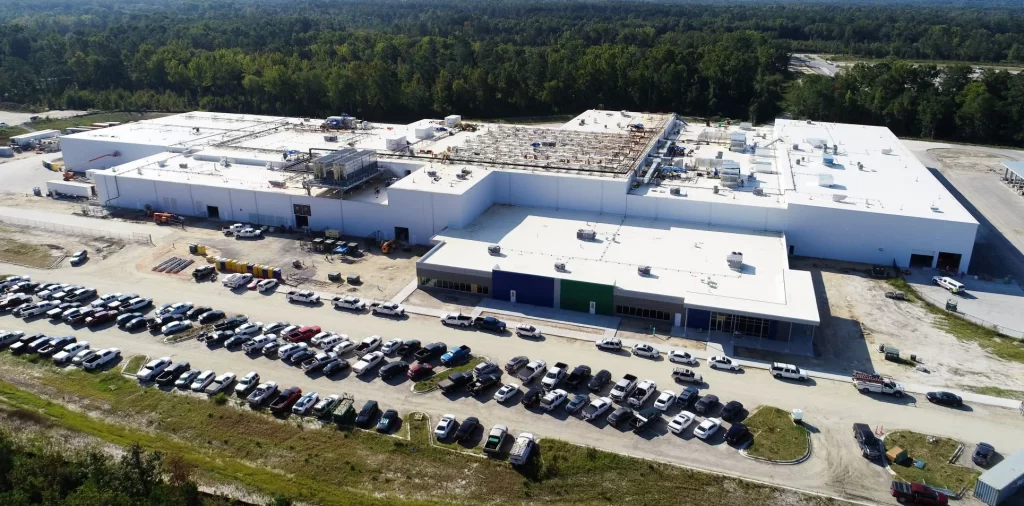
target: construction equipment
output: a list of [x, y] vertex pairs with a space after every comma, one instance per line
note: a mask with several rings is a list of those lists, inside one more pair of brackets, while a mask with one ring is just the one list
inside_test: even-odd
[[387, 254], [391, 252], [395, 245], [396, 240], [392, 239], [392, 240], [385, 241], [381, 243], [381, 247], [382, 253]]
[[158, 224], [174, 224], [179, 223], [183, 220], [181, 217], [170, 213], [154, 212], [152, 214], [154, 222]]

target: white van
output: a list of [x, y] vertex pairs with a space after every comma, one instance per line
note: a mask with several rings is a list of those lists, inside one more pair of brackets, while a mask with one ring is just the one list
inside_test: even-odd
[[965, 288], [963, 284], [951, 278], [947, 277], [943, 277], [935, 276], [932, 280], [934, 283], [947, 289], [952, 293], [961, 293], [965, 291]]

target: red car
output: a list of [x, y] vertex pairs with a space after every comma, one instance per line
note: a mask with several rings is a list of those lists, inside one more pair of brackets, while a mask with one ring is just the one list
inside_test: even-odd
[[298, 387], [292, 387], [285, 390], [278, 395], [270, 405], [271, 412], [288, 412], [302, 395], [302, 390]]
[[96, 313], [92, 316], [86, 319], [85, 324], [89, 327], [97, 326], [110, 321], [114, 320], [118, 314], [116, 311], [101, 311]]
[[289, 342], [293, 343], [310, 341], [315, 336], [321, 332], [321, 328], [318, 326], [305, 326], [289, 333], [285, 338]]
[[428, 363], [418, 362], [414, 362], [407, 371], [408, 378], [414, 380], [428, 376], [432, 373], [433, 366]]
[[898, 502], [903, 503], [920, 504], [937, 506], [948, 505], [948, 499], [946, 495], [922, 484], [914, 483], [910, 484], [901, 482], [892, 481], [890, 491], [892, 496], [896, 498]]

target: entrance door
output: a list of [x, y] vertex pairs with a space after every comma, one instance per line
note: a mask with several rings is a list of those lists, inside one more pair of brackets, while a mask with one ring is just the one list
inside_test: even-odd
[[593, 315], [594, 314], [596, 314], [596, 302], [594, 301], [590, 301], [589, 304], [589, 313]]
[[511, 303], [515, 303], [516, 301], [516, 291], [514, 290], [510, 290], [510, 301]]
[[295, 215], [296, 228], [308, 227], [309, 224], [308, 220], [308, 216], [299, 215]]
[[395, 227], [395, 237], [396, 241], [401, 242], [409, 242], [409, 229], [406, 227]]
[[219, 207], [215, 206], [212, 206], [208, 205], [207, 208], [207, 213], [208, 217], [214, 219], [218, 219], [220, 218], [219, 213]]

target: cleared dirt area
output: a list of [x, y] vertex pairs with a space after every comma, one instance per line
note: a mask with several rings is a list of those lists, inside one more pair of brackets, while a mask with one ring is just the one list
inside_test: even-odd
[[[883, 280], [873, 279], [864, 272], [869, 266], [801, 259], [792, 261], [793, 268], [810, 270], [818, 296], [821, 324], [815, 334], [815, 358], [800, 361], [805, 367], [841, 374], [849, 374], [856, 370], [890, 375], [903, 382], [922, 385], [972, 385], [976, 387], [995, 387], [1017, 390], [1024, 389], [1024, 364], [999, 359], [972, 342], [962, 342], [948, 332], [935, 327], [935, 316], [920, 304], [888, 299], [883, 294], [893, 288]], [[905, 359], [914, 353], [929, 372], [919, 372], [912, 365], [887, 361], [877, 348], [882, 344], [898, 347]], [[760, 352], [743, 354], [753, 358], [784, 360], [786, 356]]]
[[421, 307], [438, 309], [448, 312], [461, 312], [465, 314], [470, 314], [481, 301], [481, 297], [473, 294], [463, 293], [444, 290], [428, 290], [416, 289], [404, 302], [408, 304]]
[[110, 239], [70, 236], [56, 233], [39, 231], [31, 228], [0, 224], [0, 261], [40, 268], [49, 268], [61, 257], [83, 249], [88, 250], [91, 258], [86, 262], [104, 258], [120, 250], [125, 246], [122, 242]]

